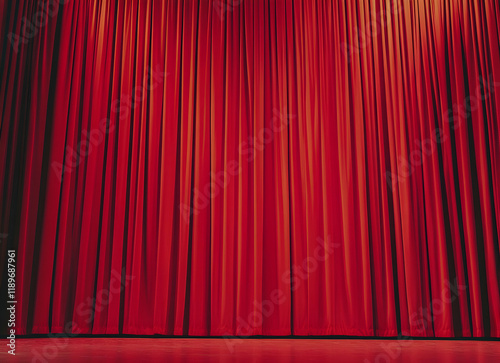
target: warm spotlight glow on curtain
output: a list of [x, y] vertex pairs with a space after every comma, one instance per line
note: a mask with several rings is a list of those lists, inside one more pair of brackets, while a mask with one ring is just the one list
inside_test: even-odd
[[500, 336], [500, 128], [500, 6], [497, 0], [293, 0], [43, 0], [35, 1], [1, 1], [0, 162], [1, 315], [7, 317], [7, 250], [15, 250], [17, 334], [48, 332], [201, 335], [320, 335], [464, 337]]

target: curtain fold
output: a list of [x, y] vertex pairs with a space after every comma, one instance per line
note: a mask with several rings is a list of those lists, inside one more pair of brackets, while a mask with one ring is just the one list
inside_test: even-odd
[[0, 162], [1, 314], [7, 318], [7, 250], [16, 250], [16, 334], [71, 333], [218, 336], [243, 335], [323, 335], [457, 337], [500, 337], [500, 2], [493, 0], [355, 0], [351, 1], [245, 0], [26, 0], [0, 2], [2, 46], [0, 64]]

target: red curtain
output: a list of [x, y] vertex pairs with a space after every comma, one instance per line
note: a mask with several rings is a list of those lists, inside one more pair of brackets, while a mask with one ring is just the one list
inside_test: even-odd
[[6, 315], [7, 249], [16, 250], [16, 328], [18, 334], [59, 332], [190, 335], [353, 335], [357, 336], [500, 337], [500, 133], [498, 121], [500, 114], [500, 4], [496, 0], [402, 1], [376, 0], [343, 1], [241, 0], [158, 1], [122, 0], [0, 1], [2, 46], [1, 52], [0, 206], [2, 314]]

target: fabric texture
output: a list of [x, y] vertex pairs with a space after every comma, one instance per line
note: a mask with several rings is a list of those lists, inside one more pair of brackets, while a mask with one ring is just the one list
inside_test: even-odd
[[2, 47], [0, 65], [0, 206], [2, 314], [6, 316], [7, 250], [16, 250], [16, 334], [53, 333], [215, 335], [323, 335], [458, 337], [500, 337], [500, 129], [500, 3], [495, 0], [361, 0], [345, 1], [323, 0], [178, 0], [95, 0], [0, 1]]

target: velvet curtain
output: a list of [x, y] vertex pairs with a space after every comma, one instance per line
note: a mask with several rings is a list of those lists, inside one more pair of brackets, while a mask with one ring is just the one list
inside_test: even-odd
[[16, 334], [55, 333], [207, 335], [319, 335], [463, 337], [500, 337], [500, 264], [499, 241], [500, 209], [500, 21], [500, 6], [497, 0], [352, 0], [212, 0], [69, 0], [1, 1], [0, 152], [1, 313], [6, 318], [7, 250], [16, 250]]

